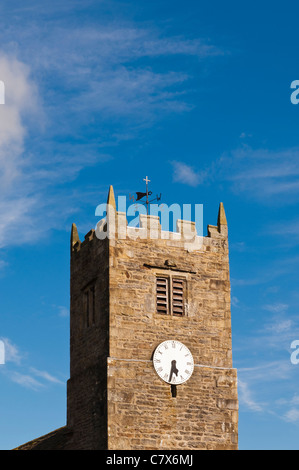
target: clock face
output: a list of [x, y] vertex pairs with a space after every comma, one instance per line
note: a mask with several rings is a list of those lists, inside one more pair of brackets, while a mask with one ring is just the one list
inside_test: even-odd
[[173, 385], [181, 384], [187, 381], [192, 375], [194, 367], [194, 361], [191, 352], [185, 345], [178, 341], [174, 340], [168, 340], [161, 343], [155, 350], [153, 358], [153, 365], [158, 375], [166, 382]]

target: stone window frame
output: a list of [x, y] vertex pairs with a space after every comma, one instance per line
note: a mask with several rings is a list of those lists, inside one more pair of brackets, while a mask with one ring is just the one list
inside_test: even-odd
[[[156, 313], [160, 316], [171, 317], [175, 317], [182, 318], [187, 316], [186, 306], [187, 296], [187, 276], [176, 273], [159, 273], [155, 273], [155, 292], [156, 300], [155, 309]], [[182, 313], [176, 312], [175, 313], [173, 304], [174, 302], [173, 295], [173, 284], [175, 280], [182, 282]], [[160, 303], [160, 310], [158, 307], [158, 280], [165, 279], [165, 301], [161, 300]], [[166, 305], [165, 313], [163, 313], [163, 304], [167, 304]], [[164, 299], [160, 289], [160, 298]]]

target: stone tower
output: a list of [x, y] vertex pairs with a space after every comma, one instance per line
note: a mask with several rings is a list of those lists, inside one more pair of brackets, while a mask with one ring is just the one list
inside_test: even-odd
[[[202, 237], [196, 236], [194, 223], [181, 220], [177, 222], [177, 233], [162, 232], [158, 216], [140, 215], [140, 228], [126, 227], [126, 213], [117, 212], [113, 190], [110, 186], [108, 201], [107, 219], [100, 222], [96, 231], [91, 230], [81, 243], [75, 224], [72, 228], [71, 247], [71, 323], [70, 342], [71, 362], [68, 394], [67, 427], [73, 430], [72, 447], [78, 449], [136, 450], [141, 449], [237, 449], [238, 427], [237, 375], [232, 363], [229, 263], [227, 222], [222, 202], [220, 206], [217, 226], [208, 225], [208, 236]], [[193, 373], [185, 383], [172, 385], [161, 379], [154, 368], [153, 355], [156, 348], [167, 339], [181, 342], [191, 351], [194, 361]], [[186, 235], [193, 237], [194, 249], [186, 242]], [[105, 236], [112, 229], [115, 236]]]
[[166, 232], [161, 229], [159, 217], [150, 215], [140, 215], [139, 228], [127, 227], [126, 213], [116, 211], [113, 187], [110, 187], [107, 204], [107, 217], [99, 222], [96, 229], [89, 231], [81, 243], [74, 223], [71, 234], [70, 377], [67, 384], [67, 425], [21, 446], [19, 450], [74, 450], [78, 449], [99, 450], [172, 450], [223, 449], [232, 450], [238, 448], [238, 415], [237, 374], [232, 365], [230, 291], [227, 219], [221, 202], [216, 226], [208, 225], [208, 234], [204, 237], [197, 235], [194, 222], [177, 220], [177, 232]]

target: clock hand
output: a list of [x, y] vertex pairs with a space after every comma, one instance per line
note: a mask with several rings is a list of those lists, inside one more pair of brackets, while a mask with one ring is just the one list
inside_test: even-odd
[[179, 371], [178, 370], [176, 367], [176, 360], [172, 360], [171, 363], [171, 367], [169, 379], [169, 382], [171, 382], [172, 376], [174, 373], [177, 377]]

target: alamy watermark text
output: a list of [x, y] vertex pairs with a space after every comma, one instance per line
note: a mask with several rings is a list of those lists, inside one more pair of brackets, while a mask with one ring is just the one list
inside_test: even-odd
[[292, 89], [296, 90], [292, 92], [290, 99], [292, 104], [297, 105], [299, 102], [299, 80], [294, 80], [291, 84], [291, 89]]
[[[95, 214], [98, 217], [103, 217], [97, 224], [95, 228], [95, 233], [98, 239], [115, 239], [116, 236], [121, 239], [130, 238], [145, 238], [156, 239], [161, 237], [160, 231], [162, 230], [163, 234], [163, 238], [174, 238], [183, 240], [187, 248], [191, 250], [200, 248], [202, 243], [203, 231], [203, 204], [183, 204], [183, 208], [178, 204], [173, 204], [169, 206], [166, 204], [150, 204], [148, 215], [143, 204], [132, 204], [127, 207], [125, 195], [118, 197], [118, 210], [112, 205], [103, 203], [96, 207]], [[195, 221], [190, 222], [194, 215]], [[133, 218], [129, 223], [127, 218]]]
[[296, 365], [299, 364], [299, 340], [295, 340], [290, 344], [291, 349], [295, 349], [294, 350], [291, 354], [291, 355], [290, 359], [292, 364]]

